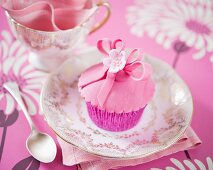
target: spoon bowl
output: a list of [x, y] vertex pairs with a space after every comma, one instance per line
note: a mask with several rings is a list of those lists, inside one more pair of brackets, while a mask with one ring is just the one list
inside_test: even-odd
[[56, 145], [52, 137], [45, 133], [39, 132], [36, 128], [30, 116], [29, 115], [21, 96], [21, 92], [20, 92], [18, 84], [15, 82], [7, 82], [5, 83], [4, 83], [3, 87], [8, 90], [8, 92], [12, 95], [19, 105], [23, 112], [29, 124], [31, 129], [31, 133], [27, 140], [26, 141], [26, 146], [29, 152], [33, 157], [41, 162], [48, 163], [53, 161], [56, 155], [57, 150]]
[[45, 163], [52, 162], [54, 159], [56, 155], [56, 146], [54, 140], [48, 134], [35, 131], [34, 130], [28, 138], [26, 142], [26, 146], [31, 155], [38, 160]]

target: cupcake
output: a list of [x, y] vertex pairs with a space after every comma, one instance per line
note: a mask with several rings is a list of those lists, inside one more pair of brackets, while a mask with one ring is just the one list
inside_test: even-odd
[[[129, 53], [126, 52], [124, 48], [124, 43], [119, 39], [113, 42], [106, 40], [99, 40], [97, 46], [100, 52], [104, 54], [103, 62], [92, 66], [82, 73], [79, 79], [79, 83], [78, 85], [81, 96], [85, 99], [89, 115], [92, 121], [99, 127], [106, 130], [115, 132], [127, 130], [131, 128], [137, 124], [141, 117], [145, 108], [150, 100], [152, 99], [154, 92], [154, 84], [151, 78], [152, 72], [152, 68], [148, 63], [142, 62], [141, 57], [139, 54], [138, 49], [134, 49]], [[108, 51], [104, 48], [103, 44], [108, 44]]]

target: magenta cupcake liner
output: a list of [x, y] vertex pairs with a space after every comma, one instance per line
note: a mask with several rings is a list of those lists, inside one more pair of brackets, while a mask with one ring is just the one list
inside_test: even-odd
[[91, 103], [89, 102], [87, 102], [87, 107], [89, 114], [90, 117], [95, 124], [99, 127], [106, 130], [115, 132], [127, 130], [135, 126], [138, 122], [143, 112], [145, 107], [142, 108], [136, 111], [129, 112], [125, 113], [117, 113], [113, 112], [113, 113], [102, 110], [95, 106], [91, 105]]

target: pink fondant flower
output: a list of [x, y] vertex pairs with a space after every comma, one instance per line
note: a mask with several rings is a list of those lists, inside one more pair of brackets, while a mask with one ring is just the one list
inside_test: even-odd
[[116, 49], [111, 49], [109, 53], [109, 57], [104, 58], [103, 60], [103, 64], [107, 67], [109, 68], [109, 72], [114, 73], [116, 73], [121, 70], [125, 67], [127, 61], [127, 57], [125, 51], [120, 51]]

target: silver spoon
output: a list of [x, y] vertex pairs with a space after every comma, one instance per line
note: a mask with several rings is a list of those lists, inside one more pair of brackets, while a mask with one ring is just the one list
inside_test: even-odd
[[15, 82], [8, 82], [4, 83], [3, 87], [8, 90], [8, 91], [14, 98], [17, 102], [21, 108], [29, 124], [31, 129], [31, 133], [27, 140], [26, 141], [26, 146], [29, 152], [33, 157], [41, 162], [47, 163], [51, 162], [55, 159], [57, 148], [56, 150], [56, 145], [52, 137], [47, 134], [39, 132], [36, 128], [30, 116], [29, 115], [27, 110], [23, 102], [19, 88], [18, 84]]

